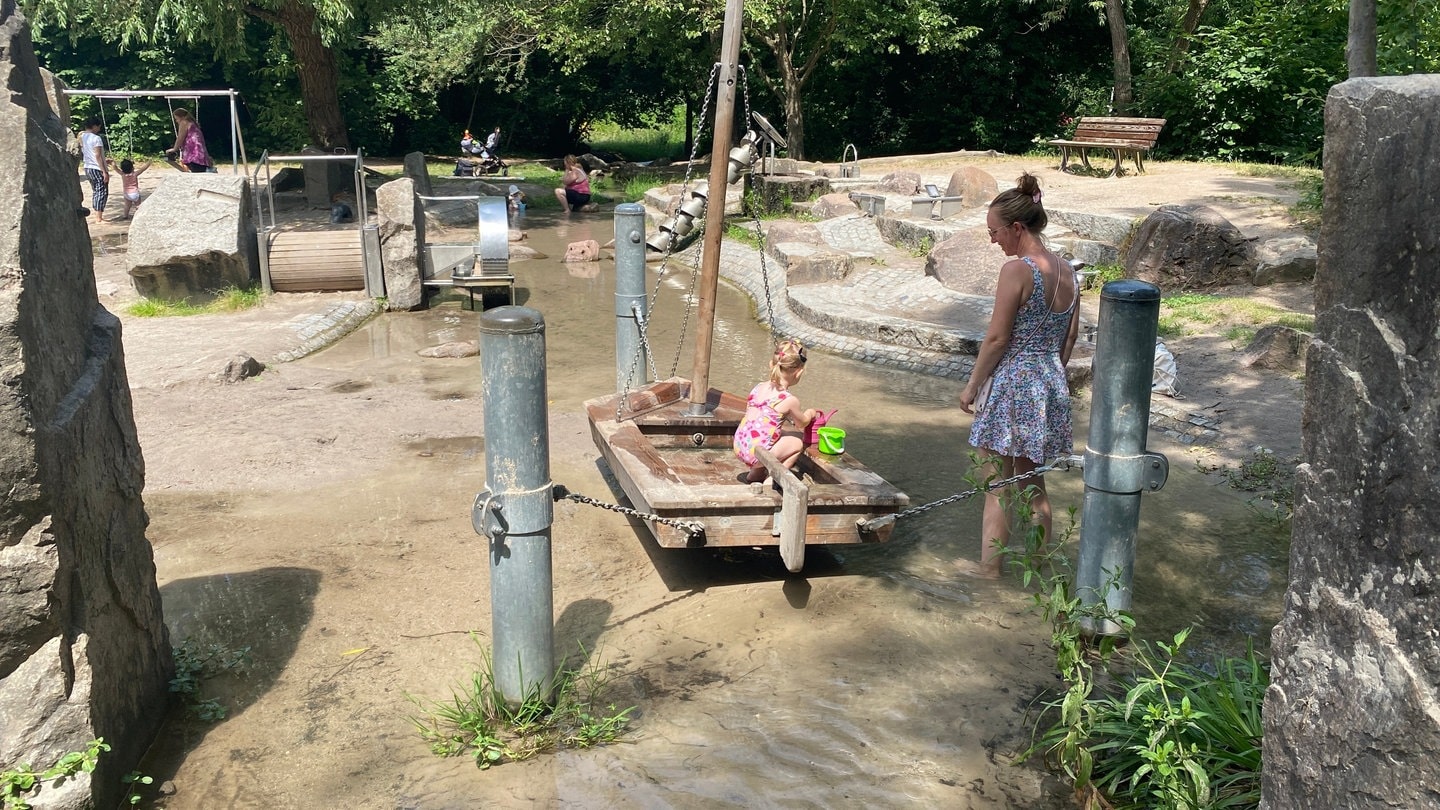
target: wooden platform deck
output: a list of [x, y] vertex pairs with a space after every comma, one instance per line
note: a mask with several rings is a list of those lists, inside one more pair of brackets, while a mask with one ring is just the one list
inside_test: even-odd
[[[694, 537], [681, 528], [647, 521], [659, 545], [666, 547], [755, 546], [780, 545], [782, 494], [773, 488], [742, 482], [748, 469], [732, 452], [732, 437], [745, 411], [745, 399], [713, 389], [707, 392], [713, 418], [686, 417], [690, 382], [676, 377], [629, 393], [627, 407], [617, 422], [618, 393], [585, 402], [594, 441], [635, 509], [664, 517], [703, 522], [705, 530]], [[848, 453], [826, 456], [809, 446], [795, 469], [807, 491], [803, 513], [805, 545], [888, 541], [889, 531], [861, 533], [856, 522], [904, 509], [909, 498]]]

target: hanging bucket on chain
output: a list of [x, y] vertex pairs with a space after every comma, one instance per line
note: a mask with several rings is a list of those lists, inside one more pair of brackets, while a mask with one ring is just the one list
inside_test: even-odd
[[819, 427], [816, 432], [818, 440], [818, 449], [821, 454], [836, 455], [844, 453], [845, 431], [839, 427]]

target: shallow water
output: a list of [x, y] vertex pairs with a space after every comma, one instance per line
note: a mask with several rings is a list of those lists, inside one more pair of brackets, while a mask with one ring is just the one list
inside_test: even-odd
[[[900, 522], [890, 544], [811, 549], [803, 576], [787, 575], [774, 549], [676, 550], [659, 549], [637, 523], [560, 504], [555, 522], [556, 644], [563, 651], [582, 645], [615, 668], [617, 700], [637, 706], [636, 732], [627, 743], [480, 771], [469, 762], [434, 758], [408, 725], [405, 693], [441, 698], [479, 658], [462, 628], [489, 628], [484, 548], [467, 526], [469, 500], [484, 481], [479, 406], [473, 430], [434, 439], [419, 424], [402, 457], [359, 481], [296, 492], [152, 497], [167, 617], [178, 636], [197, 628], [256, 643], [262, 663], [254, 680], [230, 686], [243, 711], [213, 729], [170, 743], [190, 749], [174, 775], [187, 789], [165, 806], [546, 807], [1066, 807], [1065, 790], [1034, 768], [1011, 768], [1010, 757], [1028, 743], [1029, 704], [1054, 681], [1043, 628], [1016, 584], [973, 583], [951, 574], [950, 561], [978, 554], [978, 497]], [[1133, 610], [1145, 635], [1165, 635], [1197, 623], [1196, 652], [1267, 645], [1285, 585], [1286, 542], [1235, 495], [1176, 454], [1165, 490], [1144, 497]], [[614, 388], [613, 260], [578, 266], [558, 262], [568, 241], [614, 236], [608, 216], [531, 212], [529, 244], [553, 258], [514, 263], [520, 302], [545, 316], [553, 478], [593, 496], [612, 500], [579, 414], [582, 402]], [[847, 430], [846, 448], [921, 504], [966, 488], [968, 418], [953, 405], [961, 383], [879, 368], [815, 351], [795, 392], [806, 406], [839, 409], [832, 423]], [[479, 362], [418, 359], [419, 347], [476, 338], [479, 316], [448, 296], [427, 311], [383, 316], [296, 368], [340, 371], [355, 380], [413, 385], [416, 402], [479, 400]], [[747, 297], [721, 282], [711, 385], [743, 393], [765, 373], [771, 344]], [[668, 376], [681, 332], [690, 271], [676, 265], [661, 283], [650, 334], [661, 376]], [[252, 571], [242, 564], [246, 536], [295, 537]], [[1057, 513], [1082, 499], [1080, 472], [1047, 476]], [[676, 370], [688, 376], [692, 350], [687, 339]]]

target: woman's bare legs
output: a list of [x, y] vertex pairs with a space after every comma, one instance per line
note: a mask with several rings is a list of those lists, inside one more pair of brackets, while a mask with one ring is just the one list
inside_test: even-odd
[[[981, 558], [978, 563], [962, 560], [956, 562], [957, 569], [963, 574], [995, 580], [1001, 577], [1003, 558], [1001, 552], [1010, 539], [1014, 500], [1023, 488], [1033, 485], [1037, 490], [1030, 502], [1033, 520], [1044, 528], [1047, 543], [1051, 535], [1051, 511], [1042, 475], [1021, 483], [986, 492], [982, 520], [982, 541]], [[981, 465], [976, 471], [983, 479], [1004, 478], [1033, 471], [1038, 465], [1027, 458], [1000, 456], [988, 450], [980, 449]]]

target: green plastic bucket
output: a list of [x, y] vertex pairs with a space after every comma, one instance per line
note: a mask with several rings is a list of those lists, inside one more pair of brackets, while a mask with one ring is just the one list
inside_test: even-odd
[[817, 428], [818, 447], [819, 451], [824, 454], [836, 455], [844, 453], [845, 430], [840, 428], [824, 426]]

